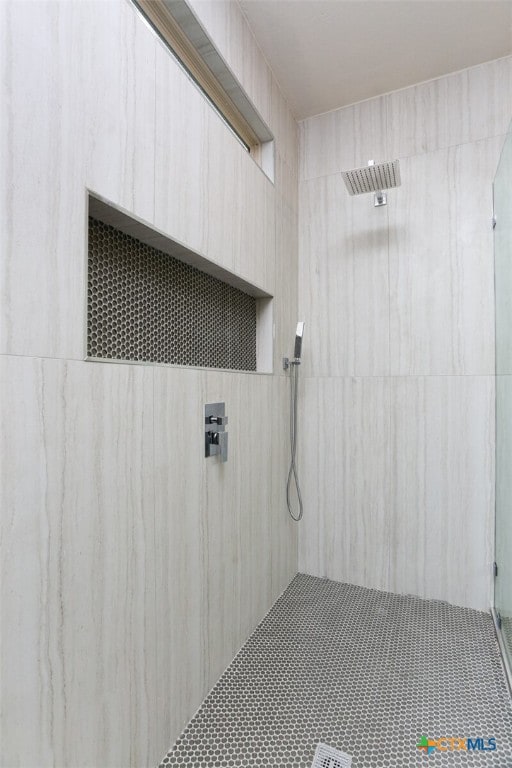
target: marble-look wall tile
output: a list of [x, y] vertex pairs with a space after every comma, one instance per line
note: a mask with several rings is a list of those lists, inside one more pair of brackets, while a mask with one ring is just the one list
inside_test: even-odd
[[[156, 764], [244, 640], [297, 570], [297, 533], [286, 517], [276, 518], [278, 476], [285, 482], [285, 434], [273, 432], [273, 417], [287, 423], [286, 402], [274, 402], [274, 395], [284, 396], [285, 378], [166, 368], [84, 363], [84, 323], [87, 187], [276, 295], [278, 334], [296, 313], [297, 237], [297, 126], [247, 30], [238, 5], [211, 4], [237, 59], [236, 68], [264, 118], [278, 135], [276, 184], [270, 182], [196, 90], [130, 3], [14, 3], [1, 5], [2, 85], [8, 110], [8, 141], [1, 144], [1, 193], [10, 226], [4, 229], [2, 353], [64, 359], [7, 358], [5, 384], [4, 464], [10, 476], [4, 486], [7, 514], [2, 546], [4, 624], [17, 628], [1, 649], [11, 705], [4, 726], [5, 765], [138, 766]], [[227, 466], [203, 459], [202, 410], [205, 402], [226, 399], [230, 421], [231, 454]], [[284, 257], [275, 258], [279, 208], [286, 209], [286, 221], [278, 232]]]
[[[210, 120], [206, 161], [206, 195], [201, 198], [209, 202], [201, 212], [206, 220], [203, 247], [210, 257], [220, 261], [226, 267], [235, 272], [243, 240], [244, 223], [240, 214], [243, 206], [241, 184], [242, 169], [245, 158], [243, 149], [239, 146], [229, 147], [231, 137], [225, 135], [226, 128], [221, 121], [212, 116]], [[229, 231], [229, 237], [224, 236]]]
[[271, 116], [270, 123], [275, 139], [276, 151], [293, 170], [296, 177], [298, 173], [298, 151], [299, 147], [298, 142], [299, 133], [297, 123], [279, 86], [273, 77], [271, 87], [272, 87], [271, 98]]
[[159, 192], [155, 207], [155, 218], [157, 227], [213, 261], [272, 292], [274, 284], [274, 262], [275, 240], [274, 209], [275, 192], [274, 187], [219, 117], [208, 105], [186, 76], [177, 68], [164, 47], [157, 51], [156, 167], [156, 186]]
[[298, 239], [298, 222], [297, 211], [287, 206], [283, 201], [279, 200], [276, 206], [276, 289], [274, 301], [274, 321], [276, 329], [274, 343], [274, 373], [278, 375], [285, 375], [282, 366], [282, 358], [292, 356], [296, 324], [299, 319], [298, 312], [298, 269], [297, 261]]
[[[80, 144], [83, 116], [80, 109], [80, 96], [73, 86], [80, 78], [80, 55], [72, 55], [81, 49], [70, 9], [62, 4], [3, 3], [0, 8], [2, 41], [0, 46], [3, 138], [1, 145], [0, 197], [3, 215], [0, 235], [2, 257], [0, 269], [1, 293], [0, 350], [4, 353], [35, 355], [83, 356], [83, 318], [76, 308], [80, 303], [84, 288], [84, 236], [85, 188], [76, 193], [75, 182], [84, 175], [83, 149]], [[70, 258], [69, 243], [75, 243], [75, 258]]]
[[53, 694], [48, 682], [56, 676], [50, 669], [55, 667], [55, 652], [50, 656], [49, 622], [47, 615], [50, 605], [48, 597], [50, 576], [47, 565], [51, 524], [47, 513], [41, 513], [46, 495], [46, 455], [42, 417], [43, 386], [40, 362], [29, 359], [1, 357], [2, 442], [1, 463], [5, 478], [2, 483], [1, 576], [1, 599], [0, 603], [2, 631], [1, 662], [2, 698], [9, 703], [2, 720], [2, 763], [17, 768], [35, 760], [42, 765], [54, 765], [53, 735], [51, 731], [51, 713], [57, 707], [62, 713], [62, 661], [59, 670], [59, 681], [54, 681], [53, 690], [60, 690], [60, 696]]
[[506, 57], [437, 79], [303, 120], [300, 124], [300, 167], [302, 180], [328, 175], [366, 164], [369, 159], [381, 160], [419, 154], [506, 133], [512, 112], [512, 57]]
[[394, 191], [389, 210], [389, 247], [391, 299], [391, 372], [398, 375], [455, 374], [491, 374], [494, 369], [494, 327], [493, 250], [490, 214], [492, 207], [492, 181], [503, 138], [497, 137], [479, 142], [403, 159], [401, 164], [402, 186]]
[[299, 537], [299, 570], [319, 576], [380, 589], [389, 589], [389, 548], [391, 525], [389, 500], [391, 463], [390, 438], [390, 379], [381, 377], [304, 379], [300, 411], [302, 419], [299, 462], [305, 509]]
[[225, 401], [229, 424], [229, 460], [224, 465], [215, 458], [207, 461], [204, 504], [208, 563], [210, 568], [208, 578], [210, 685], [215, 681], [263, 614], [268, 610], [271, 600], [271, 588], [270, 515], [272, 447], [270, 430], [265, 428], [271, 421], [271, 378], [266, 376], [232, 375], [208, 372], [206, 376], [204, 402]]
[[94, 4], [95, 24], [90, 24], [91, 8], [89, 3], [78, 4], [77, 23], [83, 39], [82, 71], [82, 120], [84, 110], [87, 117], [85, 142], [87, 187], [146, 220], [153, 221], [155, 190], [155, 127], [156, 91], [155, 64], [156, 50], [161, 48], [156, 36], [131, 4], [110, 2]]
[[389, 371], [389, 298], [388, 275], [388, 208], [375, 208], [371, 199], [367, 196], [351, 197], [347, 195], [341, 176], [337, 175], [300, 182], [299, 299], [299, 315], [307, 322], [308, 334], [303, 366], [306, 376], [386, 375]]
[[[350, 435], [339, 449], [340, 438], [325, 425], [338, 424], [338, 406], [346, 375], [365, 376], [368, 388], [383, 375], [393, 396], [388, 435], [397, 436], [391, 458], [385, 452], [373, 459], [370, 473], [361, 475], [362, 497], [372, 494], [367, 478], [393, 469], [393, 491], [383, 491], [386, 524], [392, 544], [391, 589], [450, 600], [475, 608], [489, 608], [489, 560], [492, 537], [491, 463], [493, 450], [492, 413], [489, 409], [494, 368], [494, 306], [491, 213], [492, 183], [512, 108], [512, 56], [437, 80], [303, 121], [300, 125], [299, 312], [308, 325], [301, 372], [308, 374], [304, 412], [306, 487], [315, 520], [306, 519], [299, 533], [300, 567], [318, 575], [328, 575], [338, 530], [357, 525], [358, 505], [343, 514], [329, 508], [337, 488], [341, 495], [351, 478], [338, 488], [339, 469], [335, 464], [336, 449], [348, 457], [356, 439]], [[373, 209], [370, 196], [348, 199], [338, 172], [373, 159], [401, 157], [402, 187], [389, 192], [387, 209]], [[424, 530], [425, 507], [437, 530], [443, 515], [446, 520], [436, 573], [414, 538], [415, 529]], [[424, 413], [412, 395], [420, 380], [425, 391], [424, 437], [415, 433], [414, 412]], [[374, 529], [360, 524], [361, 548], [371, 551], [375, 545]], [[468, 531], [459, 538], [458, 526], [463, 525], [464, 503], [469, 509]], [[366, 393], [354, 413], [372, 408], [373, 398]], [[335, 577], [354, 581], [352, 571], [340, 569]], [[379, 230], [375, 216], [385, 215]], [[425, 471], [425, 451], [432, 457]], [[437, 447], [443, 456], [435, 466]], [[325, 424], [319, 436], [316, 421]], [[450, 551], [457, 552], [447, 565]]]
[[127, 3], [95, 3], [93, 15], [90, 3], [74, 4], [41, 2], [34, 5], [23, 3], [3, 4], [2, 83], [8, 141], [2, 144], [2, 202], [7, 213], [3, 233], [1, 350], [5, 353], [80, 359], [84, 357], [84, 313], [76, 309], [82, 305], [85, 288], [86, 192], [87, 186], [146, 219], [152, 220], [154, 191], [154, 36]]
[[272, 560], [272, 516], [277, 513], [272, 506], [273, 425], [272, 378], [268, 376], [250, 376], [239, 374], [239, 395], [234, 417], [234, 449], [238, 457], [239, 504], [236, 511], [239, 527], [238, 577], [240, 588], [240, 638], [236, 650], [255, 628], [259, 620], [270, 608], [273, 601], [271, 564]]
[[274, 295], [275, 287], [275, 216], [276, 194], [273, 185], [249, 156], [244, 155], [244, 171], [241, 176], [241, 195], [237, 196], [237, 190], [232, 191], [227, 209], [235, 210], [237, 202], [239, 206], [238, 222], [241, 222], [241, 242], [235, 258], [235, 271], [249, 281], [258, 285]]
[[[271, 593], [273, 601], [282, 593], [297, 571], [297, 548], [300, 525], [293, 521], [289, 514], [286, 502], [286, 486], [288, 470], [290, 463], [290, 382], [288, 377], [280, 376], [272, 379], [272, 427], [271, 431], [272, 447], [272, 495], [270, 507], [271, 513], [271, 570], [272, 578]], [[303, 391], [301, 387], [298, 393], [302, 403]], [[293, 502], [296, 506], [296, 500], [292, 493]]]
[[225, 402], [229, 436], [229, 459], [223, 464], [218, 457], [203, 459], [205, 476], [202, 492], [202, 522], [204, 533], [203, 557], [205, 562], [205, 581], [204, 586], [206, 598], [204, 608], [206, 627], [206, 669], [208, 688], [214, 684], [240, 646], [240, 619], [242, 590], [239, 577], [239, 562], [241, 527], [240, 512], [240, 471], [241, 466], [240, 445], [245, 416], [241, 416], [240, 400], [241, 390], [240, 375], [207, 371], [205, 377], [202, 396], [204, 403]]
[[297, 164], [293, 159], [289, 162], [278, 152], [276, 156], [276, 176], [275, 180], [277, 197], [288, 207], [297, 212], [298, 210], [298, 194], [299, 190]]
[[[238, 374], [216, 371], [190, 371], [161, 368], [155, 370], [155, 422], [156, 483], [156, 524], [157, 604], [160, 639], [157, 662], [162, 675], [159, 696], [162, 709], [159, 734], [166, 733], [171, 743], [271, 604], [273, 598], [271, 574], [271, 468], [273, 464], [272, 431], [261, 428], [272, 419], [272, 377]], [[225, 401], [228, 419], [229, 457], [225, 464], [218, 457], [204, 459], [204, 403]], [[292, 538], [288, 544], [289, 558], [296, 568], [296, 552]]]
[[201, 371], [162, 367], [154, 367], [154, 397], [155, 409], [154, 436], [156, 609], [157, 613], [157, 647], [158, 691], [155, 715], [158, 721], [158, 748], [162, 756], [181, 731], [190, 716], [198, 707], [208, 689], [207, 656], [208, 642], [207, 607], [207, 564], [205, 554], [208, 517], [203, 514], [203, 491], [207, 468], [204, 458], [203, 393], [205, 373]]
[[[164, 46], [159, 46], [156, 53], [155, 173], [155, 183], [158, 193], [155, 202], [155, 223], [158, 228], [194, 250], [204, 253], [209, 234], [205, 231], [206, 219], [203, 201], [207, 199], [208, 185], [209, 130], [215, 130], [220, 119], [212, 119], [209, 106], [187, 77], [177, 66], [173, 58]], [[233, 268], [228, 257], [224, 266]]]
[[230, 13], [241, 13], [243, 18], [241, 24], [243, 32], [242, 43], [243, 47], [242, 68], [239, 73], [235, 73], [251, 101], [265, 122], [269, 125], [271, 116], [272, 84], [272, 73], [257, 43], [252, 30], [245, 18], [238, 3], [229, 2]]
[[387, 134], [387, 97], [378, 97], [310, 118], [300, 123], [300, 179], [305, 180], [332, 174], [366, 165], [369, 160], [373, 159], [377, 162], [388, 158], [389, 152]]
[[512, 112], [512, 55], [464, 70], [460, 72], [392, 93], [388, 98], [388, 129], [390, 154], [393, 158], [419, 154], [506, 133]]
[[14, 767], [29, 765], [145, 765], [157, 762], [153, 700], [156, 684], [155, 572], [153, 563], [154, 533], [154, 508], [152, 486], [152, 374], [143, 367], [2, 357], [2, 399], [4, 410], [2, 437], [3, 493], [2, 550], [2, 694], [9, 703], [4, 713], [3, 764]]
[[490, 376], [401, 377], [392, 380], [392, 438], [391, 555], [391, 591], [411, 593], [481, 610], [488, 610], [491, 603], [491, 566], [493, 558], [494, 448], [494, 378]]
[[[274, 211], [275, 189], [128, 2], [97, 4], [93, 18], [90, 4], [38, 3], [36, 17], [26, 17], [30, 7], [22, 3], [2, 7], [2, 51], [9, 145], [2, 143], [2, 202], [8, 212], [1, 245], [7, 256], [1, 267], [2, 315], [0, 350], [9, 353], [81, 359], [84, 355], [84, 313], [79, 312], [85, 288], [85, 200], [87, 187], [132, 212], [212, 259], [272, 292], [274, 285], [275, 228]], [[262, 76], [254, 76], [271, 112], [272, 82], [265, 62]], [[286, 146], [287, 157], [296, 157], [296, 147]], [[287, 130], [286, 141], [291, 142], [294, 132]], [[49, 57], [47, 49], [58, 53]]]

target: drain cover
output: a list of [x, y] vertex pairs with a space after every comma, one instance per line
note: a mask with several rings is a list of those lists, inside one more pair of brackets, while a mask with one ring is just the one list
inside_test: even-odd
[[316, 749], [311, 768], [350, 768], [352, 761], [352, 757], [325, 744], [318, 744]]

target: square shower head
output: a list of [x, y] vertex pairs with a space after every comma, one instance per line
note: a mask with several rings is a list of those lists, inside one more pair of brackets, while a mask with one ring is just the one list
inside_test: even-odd
[[346, 186], [347, 190], [351, 196], [356, 195], [373, 192], [379, 192], [383, 190], [395, 187], [400, 186], [401, 182], [399, 164], [399, 159], [393, 161], [376, 164], [370, 164], [364, 167], [342, 172], [342, 176]]

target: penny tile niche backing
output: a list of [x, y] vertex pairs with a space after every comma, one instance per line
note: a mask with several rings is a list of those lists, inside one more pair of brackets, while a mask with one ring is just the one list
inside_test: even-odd
[[88, 229], [87, 355], [91, 358], [184, 365], [252, 371], [257, 371], [257, 298], [192, 265], [162, 251], [91, 215], [90, 207]]

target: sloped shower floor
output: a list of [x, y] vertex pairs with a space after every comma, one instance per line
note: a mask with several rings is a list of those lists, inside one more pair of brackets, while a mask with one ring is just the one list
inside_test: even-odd
[[[460, 766], [512, 768], [512, 710], [490, 615], [433, 601], [372, 590], [299, 574], [248, 640], [159, 767], [188, 765], [196, 768], [274, 766], [309, 768], [319, 741], [352, 755], [352, 768], [408, 768], [412, 766]], [[444, 737], [496, 739], [497, 751], [433, 751], [428, 754], [416, 747], [422, 736], [432, 739]]]

